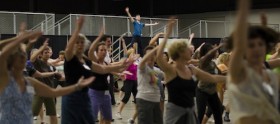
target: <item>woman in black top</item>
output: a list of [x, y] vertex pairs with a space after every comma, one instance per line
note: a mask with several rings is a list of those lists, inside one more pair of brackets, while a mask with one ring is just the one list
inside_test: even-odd
[[[198, 86], [196, 90], [196, 102], [198, 113], [198, 118], [200, 123], [205, 124], [212, 114], [213, 112], [215, 123], [216, 124], [221, 124], [222, 122], [222, 105], [221, 101], [220, 101], [217, 93], [216, 88], [218, 82], [214, 83], [213, 83], [206, 81], [199, 81]], [[205, 43], [201, 48], [199, 53], [200, 59], [199, 64], [199, 68], [211, 74], [220, 74], [220, 72], [217, 67], [216, 63], [212, 60], [216, 57], [217, 52], [222, 45], [221, 43], [218, 47], [212, 48], [214, 47], [210, 44]], [[208, 105], [208, 110], [206, 114], [206, 117], [203, 119], [207, 103]]]
[[[93, 71], [99, 73], [105, 74], [111, 71], [121, 70], [126, 67], [125, 61], [117, 65], [111, 66], [103, 66], [93, 62], [85, 58], [83, 54], [86, 49], [87, 44], [88, 40], [82, 35], [78, 35], [81, 29], [84, 21], [84, 17], [80, 17], [76, 23], [76, 27], [69, 41], [65, 50], [65, 54], [64, 73], [65, 73], [66, 85], [71, 85], [71, 82], [76, 82], [79, 78], [81, 76], [87, 77], [91, 76]], [[84, 88], [79, 91], [73, 93], [63, 97], [62, 100], [62, 113], [61, 124], [94, 124], [94, 118], [92, 114], [90, 100], [88, 94], [88, 88]]]
[[194, 75], [203, 81], [214, 82], [225, 82], [225, 76], [220, 76], [212, 75], [201, 70], [193, 66], [188, 67], [186, 64], [191, 58], [191, 51], [188, 47], [187, 42], [182, 40], [176, 41], [169, 46], [168, 52], [172, 60], [174, 60], [174, 64], [169, 64], [163, 60], [163, 51], [166, 44], [168, 38], [173, 28], [174, 24], [172, 19], [168, 24], [168, 29], [163, 41], [159, 46], [157, 54], [157, 62], [159, 66], [165, 74], [165, 80], [169, 95], [168, 102], [166, 109], [164, 124], [184, 124], [188, 123], [189, 124], [193, 124], [197, 123], [197, 119], [195, 117], [193, 109], [194, 103], [193, 99], [195, 94], [196, 83], [194, 81]]

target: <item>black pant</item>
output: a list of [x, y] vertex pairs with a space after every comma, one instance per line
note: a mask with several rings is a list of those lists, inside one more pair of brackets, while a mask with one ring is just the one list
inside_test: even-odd
[[123, 103], [127, 103], [128, 102], [132, 92], [134, 99], [134, 101], [136, 101], [135, 98], [136, 100], [137, 88], [137, 81], [135, 80], [125, 80], [124, 83], [123, 89], [125, 93], [124, 98], [122, 100]]
[[137, 44], [138, 53], [138, 55], [139, 53], [142, 58], [143, 54], [143, 49], [141, 41], [141, 36], [133, 36], [131, 43], [132, 48], [134, 46], [132, 45], [136, 42], [138, 45]]
[[116, 104], [114, 93], [114, 82], [115, 84], [114, 80], [114, 76], [112, 74], [108, 75], [110, 76], [109, 86], [109, 90], [111, 97], [111, 104], [114, 105]]
[[198, 117], [200, 124], [202, 121], [205, 113], [206, 107], [208, 104], [208, 109], [211, 109], [213, 112], [215, 123], [216, 124], [221, 124], [223, 123], [222, 118], [222, 104], [218, 97], [217, 93], [211, 94], [209, 94], [200, 90], [198, 87], [196, 90], [196, 101], [198, 113]]

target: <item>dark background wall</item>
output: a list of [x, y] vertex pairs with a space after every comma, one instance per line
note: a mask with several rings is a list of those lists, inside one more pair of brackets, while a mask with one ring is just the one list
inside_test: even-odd
[[[144, 16], [152, 16], [167, 15], [182, 14], [197, 13], [215, 11], [227, 11], [235, 9], [235, 5], [237, 0], [1, 0], [0, 6], [0, 10], [5, 11], [22, 11], [39, 12], [43, 12], [61, 14], [77, 13], [88, 14], [95, 14], [118, 15], [125, 15], [124, 8], [127, 6], [131, 7], [131, 13], [138, 13]], [[280, 0], [253, 0], [253, 9], [270, 8], [280, 8]]]

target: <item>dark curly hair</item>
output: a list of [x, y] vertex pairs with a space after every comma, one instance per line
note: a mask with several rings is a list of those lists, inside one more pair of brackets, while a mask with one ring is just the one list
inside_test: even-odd
[[[268, 27], [262, 26], [249, 26], [248, 33], [248, 39], [251, 39], [260, 38], [264, 40], [266, 46], [267, 52], [268, 54], [271, 51], [276, 44], [278, 41], [279, 43], [280, 36], [279, 38], [279, 33], [272, 29]], [[233, 34], [230, 34], [232, 35], [224, 40], [227, 51], [231, 51], [233, 48]]]

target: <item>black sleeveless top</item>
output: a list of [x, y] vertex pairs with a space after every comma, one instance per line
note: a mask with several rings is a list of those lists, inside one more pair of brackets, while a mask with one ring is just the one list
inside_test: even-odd
[[[74, 56], [71, 60], [67, 61], [65, 60], [64, 66], [65, 80], [65, 85], [67, 86], [75, 84], [80, 78], [82, 76], [84, 76], [84, 78], [88, 78], [88, 77], [92, 76], [91, 66], [92, 64], [90, 60], [84, 58], [85, 62], [84, 64], [80, 62], [76, 56]], [[82, 92], [87, 92], [88, 90], [87, 86], [86, 88], [81, 89]]]
[[166, 86], [168, 90], [168, 102], [170, 102], [176, 105], [180, 106], [184, 108], [189, 108], [194, 106], [194, 99], [197, 83], [192, 79], [187, 80], [182, 78], [177, 74], [177, 76], [172, 80], [168, 83], [167, 84]]
[[[109, 75], [110, 74], [100, 74], [93, 72], [92, 73], [95, 77], [95, 79], [93, 83], [89, 85], [91, 86], [88, 86], [92, 89], [102, 91], [108, 90], [109, 88], [109, 84], [107, 79]], [[104, 63], [107, 65], [108, 65], [106, 62]]]

